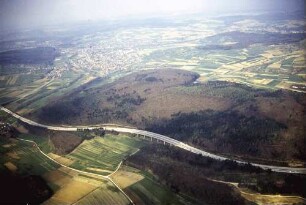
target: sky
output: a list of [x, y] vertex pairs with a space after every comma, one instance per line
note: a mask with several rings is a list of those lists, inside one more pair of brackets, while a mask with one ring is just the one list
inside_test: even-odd
[[147, 17], [163, 15], [179, 15], [195, 13], [209, 14], [214, 13], [241, 13], [249, 11], [264, 10], [290, 11], [303, 8], [305, 7], [305, 0], [0, 0], [0, 24], [1, 28], [14, 28], [31, 27], [89, 20], [111, 19], [135, 17]]

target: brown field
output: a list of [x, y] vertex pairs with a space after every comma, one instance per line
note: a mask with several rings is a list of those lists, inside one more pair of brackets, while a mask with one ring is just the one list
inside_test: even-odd
[[65, 183], [65, 185], [60, 188], [51, 198], [51, 200], [54, 200], [61, 203], [62, 204], [71, 204], [75, 202], [98, 187], [88, 183], [79, 181], [77, 180], [70, 180], [69, 182]]
[[99, 179], [94, 179], [93, 177], [81, 176], [76, 171], [63, 167], [56, 170], [51, 171], [43, 175], [43, 178], [49, 183], [57, 185], [59, 188], [55, 190], [54, 194], [51, 198], [44, 202], [44, 204], [71, 204], [76, 202], [80, 199], [99, 187], [104, 183]]
[[128, 187], [140, 181], [145, 178], [143, 176], [134, 172], [130, 172], [125, 170], [119, 170], [113, 175], [112, 176], [113, 180], [123, 189]]
[[58, 162], [67, 166], [71, 165], [74, 161], [70, 159], [64, 157], [53, 153], [49, 153], [48, 156], [50, 156], [50, 157]]
[[266, 85], [272, 82], [274, 80], [272, 79], [266, 79], [262, 78], [264, 79], [255, 79], [254, 78], [253, 83], [257, 84]]
[[18, 168], [11, 162], [7, 162], [3, 165], [12, 172], [18, 171], [17, 170]]
[[6, 144], [1, 146], [5, 147], [3, 148], [9, 148], [15, 146], [15, 144]]
[[17, 152], [13, 151], [9, 152], [8, 152], [5, 154], [14, 159], [20, 159], [20, 157], [19, 157]]
[[104, 204], [107, 205], [125, 205], [130, 204], [128, 200], [121, 192], [117, 191], [114, 187], [110, 182], [102, 183], [99, 187], [88, 194], [76, 202], [75, 204], [80, 205]]
[[243, 197], [247, 200], [255, 203], [259, 205], [286, 205], [304, 204], [306, 203], [306, 199], [303, 198], [298, 196], [294, 196], [274, 195], [268, 195], [257, 193], [252, 193], [248, 191], [244, 191], [244, 189], [243, 188], [239, 188], [238, 183], [227, 182], [223, 181], [215, 180], [211, 180], [217, 182], [224, 183], [236, 188], [240, 193], [242, 197]]
[[51, 171], [47, 173], [43, 176], [46, 180], [47, 181], [51, 182], [61, 187], [68, 183], [72, 180], [72, 176], [70, 176], [63, 172], [59, 170], [53, 170], [55, 171]]
[[252, 194], [250, 193], [249, 193], [241, 192], [241, 195], [246, 199], [250, 201], [254, 202], [259, 205], [268, 205], [266, 204], [273, 205], [282, 205], [286, 204], [287, 205], [302, 204], [306, 204], [306, 200], [304, 198], [292, 196], [273, 195]]
[[104, 183], [111, 183], [108, 181], [105, 180], [107, 179], [102, 179], [96, 176], [88, 175], [84, 176], [79, 175], [79, 176], [74, 179], [77, 180], [77, 181], [86, 183], [96, 186], [101, 186], [103, 182]]
[[76, 177], [78, 176], [78, 173], [77, 172], [65, 167], [60, 167], [58, 170], [69, 175], [69, 176]]
[[113, 172], [108, 170], [97, 168], [89, 167], [87, 168], [86, 169], [86, 170], [91, 171], [104, 172], [112, 173]]

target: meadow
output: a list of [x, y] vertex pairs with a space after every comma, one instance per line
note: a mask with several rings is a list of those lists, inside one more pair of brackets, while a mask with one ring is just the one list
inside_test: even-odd
[[107, 175], [116, 170], [121, 161], [125, 160], [129, 156], [136, 152], [145, 145], [145, 142], [138, 138], [133, 138], [123, 135], [113, 135], [107, 134], [102, 137], [96, 137], [90, 140], [86, 140], [75, 149], [74, 151], [67, 155], [65, 157], [73, 161], [73, 162], [70, 166], [77, 169], [99, 174]]

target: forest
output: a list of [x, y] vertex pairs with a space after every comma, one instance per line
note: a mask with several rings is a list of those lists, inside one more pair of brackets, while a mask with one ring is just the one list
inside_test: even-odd
[[212, 36], [208, 37], [202, 41], [205, 42], [218, 42], [218, 40], [226, 38], [230, 39], [234, 42], [238, 42], [232, 45], [227, 45], [211, 44], [200, 46], [199, 47], [200, 50], [221, 50], [238, 49], [245, 48], [253, 44], [257, 44], [259, 43], [267, 45], [272, 45], [286, 43], [291, 43], [298, 42], [306, 38], [306, 35], [302, 33], [291, 33], [287, 34], [271, 33], [249, 33], [237, 31], [233, 31], [235, 32], [230, 32], [222, 33]]
[[134, 155], [127, 159], [126, 164], [142, 170], [151, 171], [158, 178], [160, 182], [166, 185], [174, 191], [184, 194], [184, 193], [200, 199], [210, 204], [244, 204], [243, 200], [237, 195], [236, 190], [225, 184], [218, 183], [215, 181], [227, 181], [239, 183], [239, 187], [265, 194], [277, 194], [306, 196], [306, 191], [304, 187], [306, 183], [306, 177], [303, 175], [297, 175], [282, 173], [276, 173], [269, 170], [265, 171], [249, 164], [243, 165], [237, 163], [229, 160], [223, 161], [214, 160], [200, 155], [196, 155], [187, 151], [171, 146], [162, 146], [155, 143], [145, 147]]
[[240, 114], [234, 111], [221, 112], [210, 110], [205, 110], [205, 111], [186, 113], [178, 113], [174, 115], [171, 120], [161, 120], [151, 124], [147, 129], [153, 132], [160, 133], [182, 141], [186, 141], [196, 146], [214, 151], [230, 150], [234, 153], [239, 154], [246, 154], [256, 156], [260, 155], [260, 147], [262, 144], [266, 144], [277, 139], [279, 137], [281, 129], [286, 129], [286, 125], [277, 122], [271, 119], [260, 118], [253, 116], [248, 117]]
[[0, 54], [0, 65], [13, 64], [52, 64], [55, 58], [55, 57], [59, 55], [58, 51], [55, 48], [51, 47], [38, 47], [36, 48], [32, 48], [17, 50], [13, 50], [2, 52]]

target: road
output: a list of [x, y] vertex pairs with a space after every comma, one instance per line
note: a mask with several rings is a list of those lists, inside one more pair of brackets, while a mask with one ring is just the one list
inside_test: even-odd
[[2, 107], [1, 106], [1, 110], [6, 112], [6, 113], [10, 114], [21, 121], [30, 125], [45, 128], [50, 130], [63, 131], [76, 131], [79, 129], [88, 129], [90, 130], [98, 128], [102, 128], [108, 131], [114, 131], [123, 133], [127, 133], [140, 135], [152, 138], [153, 139], [159, 140], [165, 143], [178, 147], [196, 154], [198, 154], [218, 160], [231, 160], [236, 162], [240, 164], [246, 164], [248, 163], [254, 166], [259, 167], [265, 170], [270, 170], [275, 172], [292, 173], [306, 174], [306, 168], [287, 167], [267, 165], [255, 163], [248, 162], [240, 160], [233, 159], [226, 157], [221, 156], [207, 152], [191, 146], [187, 144], [169, 137], [159, 134], [143, 130], [139, 130], [134, 128], [129, 128], [113, 126], [108, 126], [103, 125], [99, 126], [54, 126], [44, 125], [33, 121], [23, 117], [13, 112], [6, 108]]

